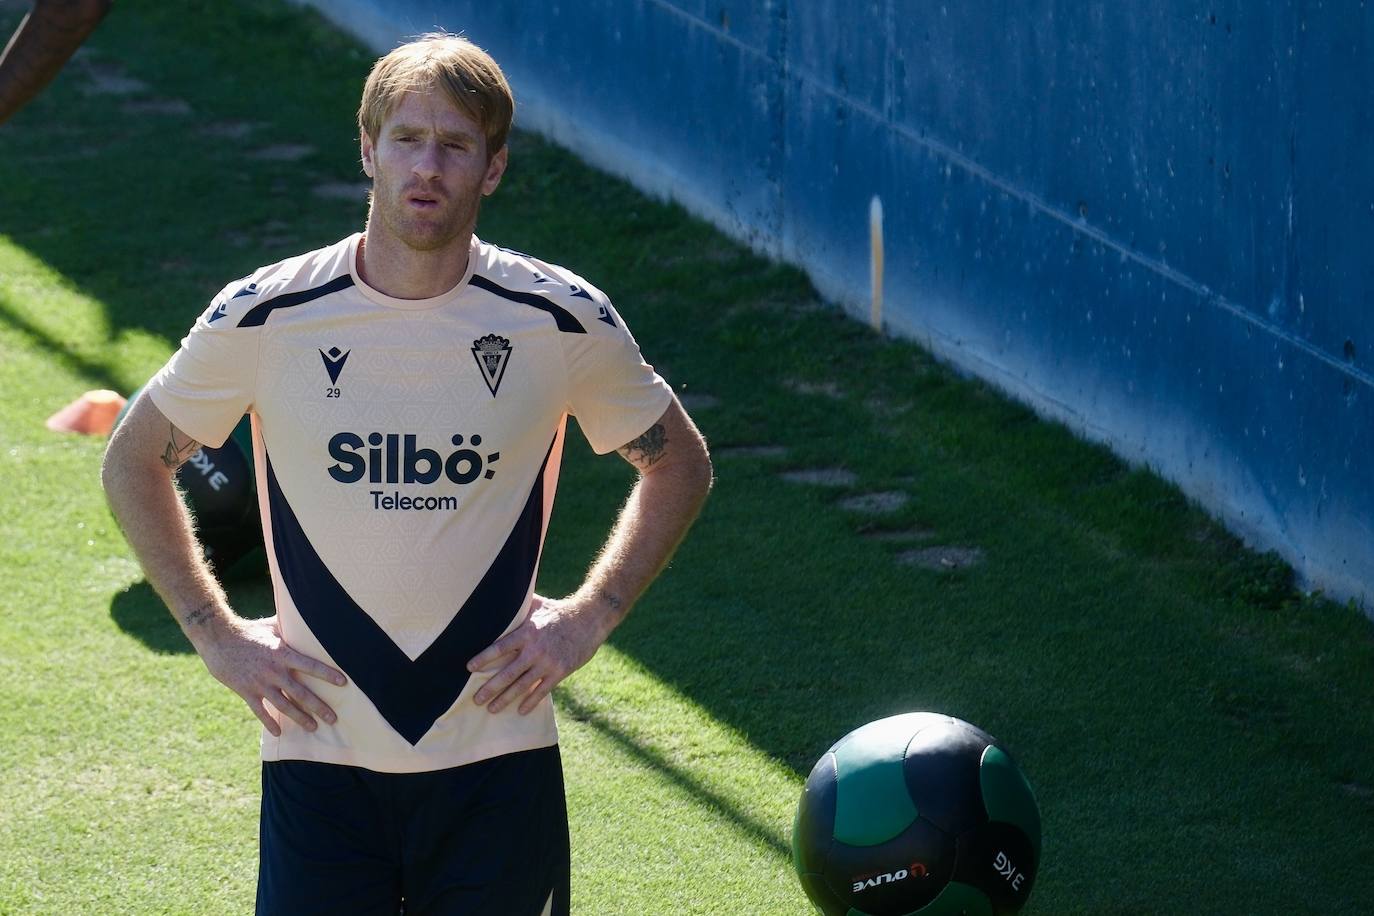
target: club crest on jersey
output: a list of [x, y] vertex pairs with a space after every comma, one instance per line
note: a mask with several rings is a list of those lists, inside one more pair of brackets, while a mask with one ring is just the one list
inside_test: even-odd
[[495, 398], [508, 364], [512, 348], [509, 339], [493, 334], [489, 334], [473, 341], [472, 352], [485, 382]]
[[331, 347], [328, 352], [320, 348], [319, 352], [332, 384], [337, 384], [340, 373], [351, 351], [340, 351], [338, 347]]

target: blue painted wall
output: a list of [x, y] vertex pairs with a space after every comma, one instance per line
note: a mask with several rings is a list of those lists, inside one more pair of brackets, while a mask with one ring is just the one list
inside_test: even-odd
[[594, 163], [687, 206], [761, 250], [805, 267], [823, 293], [866, 318], [869, 305], [868, 202], [878, 195], [885, 211], [885, 324], [1073, 428], [1174, 480], [1256, 546], [1282, 552], [1309, 586], [1369, 604], [1374, 594], [1374, 260], [1374, 167], [1374, 13], [1364, 2], [1123, 0], [1087, 4], [1048, 0], [933, 2], [814, 0], [606, 0], [521, 2], [311, 1], [380, 50], [434, 26], [464, 31], [501, 61], [517, 90], [520, 123], [555, 137]]

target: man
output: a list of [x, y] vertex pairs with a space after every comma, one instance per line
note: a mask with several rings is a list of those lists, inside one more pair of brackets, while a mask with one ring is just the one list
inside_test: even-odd
[[0, 55], [0, 124], [2, 124], [34, 97], [55, 77], [69, 58], [101, 21], [111, 6], [110, 0], [35, 0], [32, 10], [24, 19]]
[[[224, 288], [132, 408], [108, 446], [102, 477], [110, 503], [147, 573], [213, 675], [239, 694], [264, 724], [259, 914], [548, 914], [568, 911], [568, 833], [550, 690], [593, 655], [668, 559], [700, 508], [712, 481], [706, 445], [667, 385], [643, 360], [622, 319], [601, 292], [567, 270], [483, 242], [474, 235], [479, 203], [501, 183], [513, 104], [505, 77], [491, 58], [461, 37], [428, 34], [378, 60], [366, 84], [359, 113], [362, 165], [374, 184], [365, 232], [263, 269]], [[246, 411], [251, 417], [264, 532], [278, 613], [267, 621], [235, 616], [200, 556], [170, 475], [202, 443], [218, 445]], [[615, 449], [641, 472], [601, 554], [575, 594], [555, 601], [532, 591], [570, 413], [599, 453]]]

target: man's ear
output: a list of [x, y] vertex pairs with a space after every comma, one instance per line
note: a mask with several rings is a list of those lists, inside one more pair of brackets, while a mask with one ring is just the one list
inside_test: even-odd
[[492, 194], [498, 187], [507, 165], [508, 159], [508, 145], [503, 145], [499, 151], [491, 158], [482, 185], [482, 192], [484, 196]]
[[366, 131], [362, 131], [360, 143], [362, 165], [364, 173], [370, 178], [374, 178], [374, 165], [373, 160], [374, 148], [372, 140]]

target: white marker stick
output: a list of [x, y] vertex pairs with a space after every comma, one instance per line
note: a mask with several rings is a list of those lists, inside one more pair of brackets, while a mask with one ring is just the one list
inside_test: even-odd
[[871, 200], [869, 213], [871, 252], [870, 266], [871, 270], [871, 290], [872, 294], [870, 318], [871, 327], [880, 332], [882, 328], [883, 285], [884, 252], [883, 245], [883, 218], [882, 205], [879, 197], [875, 195]]

